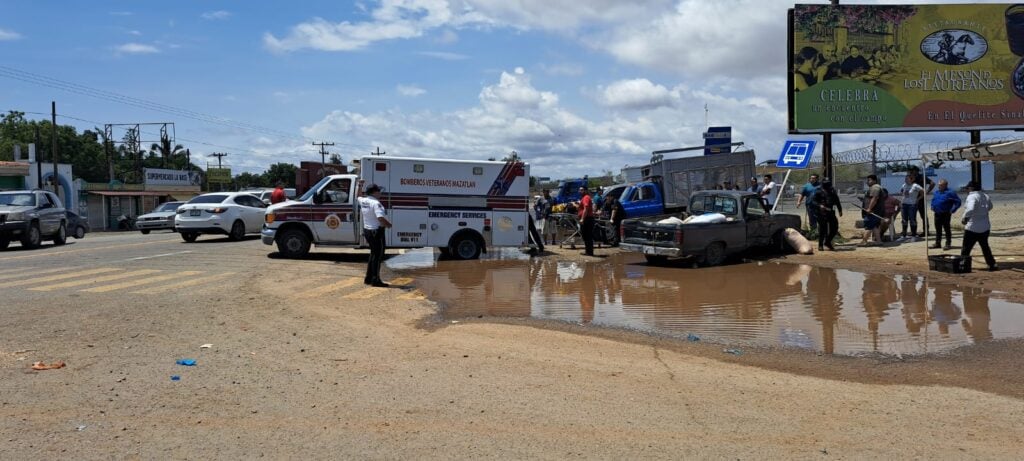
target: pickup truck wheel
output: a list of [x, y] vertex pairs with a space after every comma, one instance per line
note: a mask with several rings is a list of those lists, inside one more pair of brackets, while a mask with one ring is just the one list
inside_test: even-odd
[[57, 233], [56, 234], [53, 239], [53, 243], [58, 246], [66, 244], [67, 236], [67, 232], [65, 223], [61, 223]]
[[721, 242], [714, 242], [709, 244], [704, 253], [703, 260], [703, 265], [708, 266], [718, 266], [725, 262], [726, 258], [725, 244]]
[[180, 233], [180, 234], [182, 238], [185, 242], [191, 243], [195, 242], [200, 233], [195, 232], [186, 232], [184, 231]]
[[644, 254], [645, 258], [648, 264], [654, 266], [660, 266], [666, 263], [668, 258], [666, 256], [654, 255], [648, 255]]
[[479, 258], [481, 251], [481, 246], [476, 238], [470, 235], [464, 235], [455, 239], [450, 246], [450, 252], [454, 258], [462, 260], [470, 260]]
[[85, 237], [86, 231], [84, 226], [78, 225], [75, 229], [74, 236], [77, 239], [81, 239]]
[[287, 258], [301, 258], [307, 255], [309, 251], [311, 243], [309, 238], [303, 231], [296, 229], [290, 229], [284, 231], [278, 236], [277, 241], [278, 250], [281, 255]]
[[9, 237], [0, 237], [0, 250], [2, 250], [6, 249], [9, 245], [10, 241]]
[[23, 233], [20, 240], [22, 245], [24, 248], [33, 249], [39, 247], [41, 243], [41, 235], [38, 223], [32, 223], [28, 229]]

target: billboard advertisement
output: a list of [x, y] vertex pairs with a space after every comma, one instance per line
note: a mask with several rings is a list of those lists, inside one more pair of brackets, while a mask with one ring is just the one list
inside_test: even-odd
[[207, 179], [210, 184], [226, 184], [231, 183], [232, 177], [230, 168], [215, 168], [211, 167], [207, 169]]
[[943, 4], [938, 5], [797, 5], [790, 11], [789, 70], [789, 129], [791, 133], [827, 133], [850, 132], [1015, 129], [1024, 126], [1024, 4]]

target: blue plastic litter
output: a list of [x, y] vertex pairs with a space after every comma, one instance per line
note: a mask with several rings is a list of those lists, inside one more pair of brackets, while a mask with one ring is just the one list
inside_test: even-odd
[[173, 381], [180, 381], [180, 376], [178, 375], [173, 375], [169, 378]]
[[184, 366], [195, 366], [196, 364], [196, 360], [194, 359], [180, 359], [176, 361], [176, 364]]
[[691, 342], [695, 342], [700, 341], [700, 337], [692, 333], [687, 335], [687, 340]]

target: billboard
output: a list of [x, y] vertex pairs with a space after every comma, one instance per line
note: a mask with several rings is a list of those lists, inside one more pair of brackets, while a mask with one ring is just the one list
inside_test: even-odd
[[731, 127], [716, 126], [718, 127], [709, 127], [703, 135], [705, 142], [705, 146], [704, 155], [708, 155], [724, 153], [730, 153], [732, 148]]
[[789, 65], [789, 132], [798, 133], [1013, 129], [1024, 126], [1024, 4], [944, 4], [940, 5], [797, 5], [790, 12]]
[[230, 168], [215, 168], [211, 167], [206, 170], [208, 183], [227, 184], [231, 183], [232, 177]]
[[184, 186], [197, 185], [196, 179], [198, 179], [198, 175], [192, 175], [189, 171], [183, 170], [157, 169], [155, 168], [144, 168], [144, 184], [152, 186]]

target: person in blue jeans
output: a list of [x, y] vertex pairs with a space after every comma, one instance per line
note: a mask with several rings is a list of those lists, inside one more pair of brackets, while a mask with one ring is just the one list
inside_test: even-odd
[[801, 189], [797, 202], [797, 208], [802, 204], [805, 204], [810, 230], [816, 230], [818, 223], [819, 208], [814, 203], [814, 195], [819, 186], [819, 176], [816, 174], [811, 174], [807, 183]]
[[935, 243], [930, 248], [936, 249], [940, 248], [942, 241], [943, 234], [945, 234], [945, 245], [942, 249], [947, 250], [951, 249], [951, 217], [962, 206], [962, 201], [956, 192], [948, 188], [948, 181], [941, 178], [938, 182], [938, 188], [934, 193], [931, 202], [931, 208], [935, 217]]
[[[901, 189], [902, 201], [902, 208], [901, 212], [902, 220], [902, 231], [901, 240], [912, 239], [916, 239], [917, 233], [917, 207], [918, 201], [922, 198], [924, 191], [923, 187], [915, 182], [913, 175], [906, 175], [905, 182]], [[908, 238], [908, 224], [909, 223], [910, 235]]]

